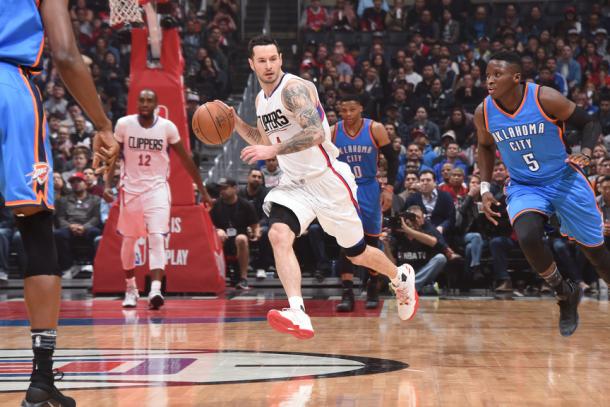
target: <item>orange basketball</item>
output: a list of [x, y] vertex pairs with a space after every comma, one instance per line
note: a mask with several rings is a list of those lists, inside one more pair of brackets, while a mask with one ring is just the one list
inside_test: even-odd
[[202, 142], [209, 145], [219, 145], [224, 143], [231, 135], [234, 129], [234, 120], [230, 115], [228, 109], [221, 103], [213, 101], [201, 105], [195, 112], [192, 121], [193, 130], [197, 138]]

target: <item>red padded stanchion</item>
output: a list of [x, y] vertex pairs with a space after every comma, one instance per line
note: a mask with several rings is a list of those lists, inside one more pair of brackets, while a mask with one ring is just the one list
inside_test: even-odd
[[[203, 207], [194, 204], [194, 196], [191, 178], [181, 164], [178, 157], [172, 152], [170, 156], [170, 185], [172, 196], [170, 231], [167, 240], [166, 291], [171, 292], [208, 292], [219, 293], [224, 291], [225, 283], [224, 273], [225, 269], [222, 248], [208, 214]], [[131, 79], [128, 103], [128, 113], [132, 114], [137, 112], [137, 99], [140, 91], [145, 88], [154, 89], [158, 96], [159, 114], [175, 123], [188, 150], [189, 144], [182, 77], [184, 63], [181, 53], [180, 39], [175, 29], [164, 30], [161, 60], [162, 69], [146, 69], [146, 59], [148, 34], [146, 29], [132, 29]], [[110, 212], [94, 263], [93, 293], [119, 293], [125, 290], [124, 278], [120, 257], [121, 238], [116, 231], [119, 207], [115, 205]], [[145, 243], [139, 247], [138, 265], [135, 269], [139, 287], [143, 288], [144, 276], [149, 272], [147, 248]]]

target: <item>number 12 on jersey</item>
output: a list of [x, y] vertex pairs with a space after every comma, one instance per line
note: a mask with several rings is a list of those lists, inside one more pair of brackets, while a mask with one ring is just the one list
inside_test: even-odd
[[151, 156], [152, 155], [146, 154], [140, 154], [139, 157], [139, 161], [138, 165], [141, 166], [150, 166]]
[[530, 153], [522, 155], [523, 160], [524, 160], [528, 167], [532, 172], [537, 172], [540, 168], [540, 166], [538, 162], [534, 157], [534, 153]]

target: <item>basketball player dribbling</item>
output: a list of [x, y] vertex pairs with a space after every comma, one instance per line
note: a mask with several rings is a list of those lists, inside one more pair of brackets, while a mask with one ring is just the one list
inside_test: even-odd
[[418, 299], [414, 284], [414, 271], [407, 263], [397, 268], [379, 249], [366, 245], [356, 197], [356, 185], [349, 166], [337, 160], [338, 150], [331, 142], [330, 129], [314, 85], [296, 76], [282, 72], [282, 58], [276, 40], [262, 34], [249, 42], [249, 65], [256, 75], [262, 88], [256, 99], [257, 127], [248, 126], [231, 108], [237, 131], [250, 145], [242, 150], [241, 159], [250, 164], [276, 156], [283, 174], [279, 185], [271, 190], [265, 199], [264, 210], [269, 216], [269, 237], [273, 250], [277, 271], [288, 297], [289, 308], [269, 311], [267, 317], [269, 323], [277, 331], [290, 334], [303, 340], [315, 336], [310, 317], [306, 314], [301, 291], [301, 272], [293, 248], [294, 239], [305, 231], [316, 217], [325, 231], [335, 237], [352, 263], [367, 267], [388, 276], [396, 290], [399, 317], [404, 320], [412, 318], [416, 312]]
[[7, 206], [11, 207], [17, 218], [17, 224], [28, 260], [24, 276], [24, 295], [31, 327], [32, 348], [34, 356], [29, 388], [21, 405], [27, 407], [51, 406], [70, 407], [77, 405], [73, 399], [62, 394], [54, 385], [53, 354], [55, 349], [61, 294], [61, 280], [53, 232], [53, 182], [51, 145], [40, 92], [32, 78], [40, 72], [45, 33], [48, 39], [54, 64], [68, 90], [87, 114], [97, 130], [93, 145], [95, 169], [104, 159], [108, 165], [118, 156], [118, 146], [112, 136], [112, 124], [104, 112], [88, 68], [84, 63], [76, 44], [66, 0], [1, 0], [0, 5], [0, 162], [0, 189]]
[[[340, 152], [337, 159], [349, 165], [354, 175], [357, 186], [357, 199], [360, 209], [366, 244], [375, 247], [380, 247], [379, 237], [382, 232], [382, 212], [391, 207], [393, 195], [393, 186], [395, 181], [398, 164], [398, 157], [392, 146], [385, 128], [381, 123], [362, 117], [363, 107], [359, 95], [353, 93], [344, 95], [341, 99], [340, 110], [341, 120], [331, 128], [333, 142]], [[343, 289], [342, 300], [336, 307], [337, 312], [349, 312], [354, 309], [353, 276], [353, 267], [342, 251], [338, 263], [338, 269], [341, 275]], [[372, 270], [368, 270], [369, 276], [365, 308], [370, 310], [378, 307], [378, 274]], [[378, 163], [380, 151], [384, 155], [388, 164], [387, 175], [388, 181], [382, 190], [377, 178]]]
[[[544, 225], [548, 218], [556, 213], [561, 223], [561, 232], [578, 243], [586, 256], [606, 282], [610, 282], [610, 253], [604, 244], [602, 215], [597, 207], [594, 193], [580, 167], [589, 165], [591, 152], [600, 134], [600, 125], [581, 108], [552, 88], [521, 82], [521, 64], [519, 55], [509, 52], [501, 52], [491, 57], [487, 69], [487, 84], [489, 95], [475, 111], [475, 121], [478, 137], [478, 160], [481, 176], [481, 190], [484, 212], [492, 223], [497, 224], [496, 218], [500, 216], [493, 208], [498, 204], [489, 190], [497, 147], [510, 175], [506, 188], [508, 213], [522, 250], [533, 269], [540, 274], [555, 291], [560, 309], [559, 329], [562, 336], [572, 335], [578, 325], [578, 306], [583, 291], [573, 282], [563, 278], [558, 270], [549, 247], [543, 243]], [[580, 130], [582, 139], [581, 153], [568, 155], [563, 140], [564, 122]]]
[[[157, 95], [153, 90], [145, 89], [140, 92], [138, 99], [138, 113], [120, 118], [115, 125], [115, 138], [122, 148], [123, 157], [120, 182], [120, 211], [117, 230], [122, 236], [121, 258], [126, 280], [126, 291], [122, 307], [131, 308], [136, 307], [139, 296], [135, 278], [135, 246], [139, 238], [144, 237], [148, 238], [151, 285], [148, 298], [149, 308], [157, 310], [165, 303], [161, 288], [166, 259], [164, 238], [169, 232], [171, 197], [168, 180], [170, 166], [169, 151], [170, 147], [177, 153], [183, 165], [195, 183], [205, 204], [210, 205], [211, 201], [197, 168], [185, 149], [176, 126], [170, 121], [155, 114], [157, 103]], [[109, 178], [105, 188], [112, 188]]]

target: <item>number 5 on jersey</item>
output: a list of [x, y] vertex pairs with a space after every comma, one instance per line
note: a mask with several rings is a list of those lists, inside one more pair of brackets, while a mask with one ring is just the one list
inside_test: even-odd
[[528, 167], [532, 172], [537, 172], [540, 168], [540, 166], [538, 162], [534, 157], [534, 153], [530, 153], [522, 155], [523, 160], [524, 160]]

